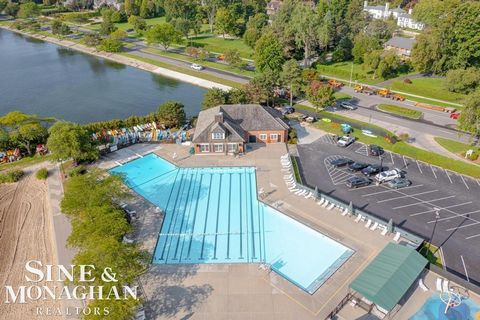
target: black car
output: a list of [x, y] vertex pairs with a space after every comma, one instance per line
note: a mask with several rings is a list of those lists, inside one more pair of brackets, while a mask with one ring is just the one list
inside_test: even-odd
[[371, 180], [370, 179], [363, 176], [353, 176], [346, 181], [346, 185], [350, 188], [356, 188], [369, 185], [371, 182]]
[[342, 167], [354, 163], [354, 161], [350, 159], [346, 158], [341, 158], [330, 161], [330, 163], [331, 165], [338, 168], [338, 167]]
[[388, 170], [388, 167], [377, 165], [379, 164], [374, 164], [362, 169], [362, 173], [367, 176], [370, 176]]
[[382, 147], [375, 145], [369, 145], [368, 148], [368, 154], [371, 156], [379, 156], [383, 154], [384, 153], [384, 149]]
[[362, 170], [370, 165], [368, 164], [359, 162], [355, 162], [351, 164], [350, 164], [348, 168], [349, 171], [354, 172]]
[[283, 114], [281, 115], [287, 115], [295, 112], [295, 109], [291, 106], [288, 105], [283, 108], [281, 113]]

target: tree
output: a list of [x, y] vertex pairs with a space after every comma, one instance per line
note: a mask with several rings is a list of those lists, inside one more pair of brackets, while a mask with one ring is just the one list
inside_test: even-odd
[[109, 19], [105, 20], [103, 20], [102, 24], [101, 22], [100, 33], [103, 35], [108, 35], [117, 30], [118, 29], [113, 22]]
[[332, 61], [335, 62], [349, 61], [352, 57], [352, 54], [353, 44], [349, 37], [343, 37], [339, 42], [334, 51], [332, 54]]
[[262, 73], [256, 76], [246, 86], [247, 96], [249, 101], [253, 102], [258, 103], [266, 102], [267, 106], [268, 106], [271, 100], [274, 105], [274, 89], [279, 83], [278, 74], [274, 74], [269, 68]]
[[215, 19], [216, 23], [215, 25], [218, 32], [222, 34], [224, 39], [225, 39], [225, 34], [227, 34], [231, 32], [235, 27], [235, 19], [232, 13], [226, 8], [221, 8], [217, 10]]
[[381, 20], [375, 19], [368, 23], [364, 31], [367, 37], [377, 39], [380, 44], [386, 41], [391, 38], [393, 34], [397, 27], [395, 20]]
[[95, 47], [99, 45], [101, 40], [98, 34], [94, 33], [88, 33], [83, 37], [83, 41], [85, 44], [86, 45], [91, 47]]
[[314, 106], [317, 113], [319, 108], [323, 108], [322, 109], [335, 103], [334, 91], [331, 87], [324, 84], [317, 80], [313, 80], [307, 87], [306, 91], [308, 99]]
[[207, 17], [209, 25], [210, 31], [212, 34], [213, 32], [213, 28], [215, 20], [217, 9], [220, 1], [218, 0], [203, 0], [202, 3], [203, 9]]
[[228, 92], [218, 88], [212, 88], [208, 89], [204, 97], [202, 104], [202, 108], [203, 110], [218, 106], [218, 105], [227, 104], [228, 102]]
[[5, 14], [12, 16], [16, 16], [20, 8], [19, 4], [18, 3], [10, 2], [5, 8], [4, 10]]
[[141, 3], [139, 11], [139, 16], [143, 18], [150, 18], [154, 16], [155, 14], [155, 3], [151, 0], [142, 0]]
[[181, 43], [181, 36], [175, 28], [171, 24], [167, 23], [162, 23], [157, 25], [156, 25], [147, 30], [146, 35], [145, 34], [146, 39], [149, 44], [156, 43], [162, 45], [166, 52], [172, 43]]
[[224, 59], [227, 64], [234, 66], [241, 67], [243, 61], [240, 56], [240, 53], [238, 49], [227, 49], [224, 53]]
[[256, 69], [260, 72], [264, 72], [268, 70], [277, 75], [280, 73], [283, 64], [285, 60], [283, 56], [283, 49], [282, 45], [274, 33], [270, 31], [261, 36], [261, 38], [257, 42], [255, 48], [255, 61]]
[[381, 48], [380, 44], [377, 39], [369, 37], [364, 33], [360, 33], [355, 37], [354, 41], [354, 45], [352, 50], [352, 54], [354, 58], [354, 63], [363, 63], [365, 54], [370, 52]]
[[0, 13], [2, 13], [5, 8], [6, 8], [9, 3], [8, 0], [0, 0]]
[[[135, 2], [132, 0], [125, 0], [124, 4], [124, 8], [125, 12], [129, 17], [135, 14], [136, 13]], [[129, 23], [131, 24], [130, 21]]]
[[19, 11], [18, 9], [17, 16], [20, 18], [26, 19], [27, 18], [31, 18], [39, 15], [40, 13], [40, 9], [36, 3], [32, 2], [25, 2], [27, 3], [20, 4]]
[[180, 18], [174, 20], [174, 25], [177, 31], [181, 34], [188, 40], [189, 38], [189, 34], [192, 27], [192, 25], [191, 21], [186, 19]]
[[99, 152], [92, 140], [91, 136], [88, 131], [81, 126], [80, 125], [62, 121], [58, 121], [49, 130], [49, 137], [47, 141], [47, 147], [52, 152], [54, 159], [59, 160], [72, 158], [76, 162], [81, 161], [96, 160], [99, 156]]
[[31, 155], [36, 144], [45, 142], [48, 133], [46, 128], [42, 124], [45, 120], [33, 115], [28, 115], [24, 113], [16, 111], [13, 111], [0, 118], [0, 130], [4, 132], [2, 135], [4, 140], [5, 138], [11, 146], [20, 147], [25, 149], [29, 155]]
[[100, 41], [99, 50], [103, 50], [102, 51], [115, 53], [116, 52], [120, 52], [122, 48], [122, 42], [117, 39], [113, 37], [109, 37]]
[[252, 102], [248, 100], [248, 97], [245, 89], [233, 88], [235, 89], [231, 89], [228, 93], [228, 103], [231, 104], [244, 104]]
[[[346, 22], [350, 30], [350, 37], [352, 38], [359, 33], [364, 29], [368, 20], [366, 18], [364, 10], [363, 12], [363, 8], [364, 0], [352, 0], [348, 5], [346, 14], [345, 18]], [[422, 21], [424, 20], [419, 20]]]
[[109, 39], [117, 40], [119, 41], [127, 37], [127, 33], [124, 30], [118, 29], [117, 30], [111, 33], [109, 37], [111, 38]]
[[459, 128], [476, 136], [480, 136], [480, 89], [478, 89], [467, 97], [465, 103], [465, 107], [460, 116], [459, 121]]
[[449, 70], [446, 75], [446, 80], [445, 85], [448, 90], [452, 92], [469, 93], [473, 91], [478, 87], [480, 87], [480, 69], [473, 67], [465, 69], [457, 69]]
[[141, 34], [143, 31], [147, 30], [147, 24], [144, 19], [138, 16], [132, 15], [128, 18], [128, 22], [133, 28], [137, 34]]
[[178, 102], [172, 101], [167, 101], [159, 106], [157, 113], [159, 121], [167, 128], [178, 128], [182, 126], [185, 121], [186, 115], [184, 109], [184, 105]]
[[71, 31], [68, 25], [57, 19], [55, 19], [52, 24], [52, 34], [59, 35], [67, 35], [71, 33]]
[[257, 13], [249, 19], [246, 25], [246, 30], [243, 36], [244, 41], [249, 47], [254, 48], [257, 40], [261, 37], [263, 29], [268, 23], [268, 16], [263, 13]]
[[302, 71], [298, 64], [298, 63], [295, 59], [288, 60], [283, 66], [281, 71], [280, 78], [283, 85], [290, 87], [290, 105], [293, 105], [293, 95], [298, 95], [300, 92], [303, 85]]

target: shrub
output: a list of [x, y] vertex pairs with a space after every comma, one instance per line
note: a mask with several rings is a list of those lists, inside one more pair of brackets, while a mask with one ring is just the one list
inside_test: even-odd
[[479, 153], [475, 152], [474, 152], [469, 156], [467, 158], [472, 161], [476, 161], [479, 157]]
[[412, 84], [412, 82], [409, 78], [405, 78], [407, 79], [404, 79], [404, 83], [408, 84]]
[[11, 183], [18, 182], [24, 174], [25, 173], [21, 170], [13, 170], [0, 175], [0, 183]]
[[86, 167], [82, 165], [77, 166], [69, 170], [68, 175], [71, 177], [79, 176], [85, 174], [87, 171]]
[[288, 143], [291, 144], [296, 144], [298, 139], [297, 134], [297, 132], [295, 128], [291, 128], [289, 133], [288, 136], [289, 138]]
[[36, 174], [36, 178], [39, 180], [46, 180], [48, 176], [48, 170], [46, 168], [42, 168], [38, 170]]
[[399, 139], [402, 141], [407, 141], [409, 138], [409, 134], [407, 133], [402, 133], [398, 135]]

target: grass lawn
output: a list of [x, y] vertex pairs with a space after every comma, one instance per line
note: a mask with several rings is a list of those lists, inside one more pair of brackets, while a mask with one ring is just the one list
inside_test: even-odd
[[213, 62], [209, 61], [198, 61], [191, 57], [171, 52], [166, 52], [162, 50], [154, 48], [146, 48], [141, 51], [143, 51], [163, 56], [170, 57], [175, 59], [193, 63], [194, 62], [211, 68], [229, 72], [243, 76], [254, 77], [255, 72], [247, 70], [237, 68], [226, 64]]
[[[145, 20], [148, 26], [161, 23], [166, 22], [166, 21], [165, 17], [154, 17], [156, 18], [146, 19]], [[129, 29], [133, 29], [133, 26], [127, 22], [122, 22], [124, 23], [115, 23], [115, 26], [119, 28], [120, 30], [124, 30], [125, 31]], [[96, 31], [100, 30], [101, 23], [92, 23], [92, 24], [87, 25], [84, 27]]]
[[[190, 39], [195, 46], [204, 48], [210, 52], [222, 53], [229, 49], [237, 49], [239, 52], [242, 58], [253, 59], [254, 50], [246, 45], [242, 39], [224, 39], [221, 37], [213, 36], [201, 36]], [[184, 45], [189, 45], [186, 41]]]
[[0, 172], [3, 171], [13, 169], [19, 169], [35, 164], [45, 161], [51, 161], [53, 157], [50, 155], [42, 156], [36, 155], [32, 157], [25, 157], [20, 160], [13, 162], [0, 164]]
[[383, 111], [405, 117], [413, 119], [418, 119], [422, 116], [422, 112], [415, 110], [395, 105], [384, 104], [380, 104], [377, 108], [382, 111]]
[[[462, 104], [464, 97], [466, 96], [462, 94], [449, 92], [445, 87], [445, 78], [420, 78], [418, 79], [412, 79], [412, 84], [408, 84], [402, 81], [393, 81], [389, 87], [390, 89], [421, 96], [442, 100], [449, 102], [458, 103]], [[428, 103], [437, 104], [439, 103], [431, 101]], [[417, 101], [419, 99], [413, 98]]]
[[453, 153], [460, 154], [464, 153], [468, 150], [472, 149], [476, 152], [479, 153], [480, 151], [480, 147], [474, 147], [470, 145], [459, 142], [452, 140], [439, 137], [435, 137], [434, 140], [444, 148]]
[[[375, 144], [380, 146], [387, 150], [403, 155], [456, 172], [478, 178], [480, 177], [480, 166], [453, 159], [448, 157], [415, 147], [402, 141], [392, 144], [387, 141], [384, 136], [372, 137], [362, 134], [361, 130], [356, 129], [351, 135], [357, 137], [357, 140], [365, 144]], [[342, 135], [341, 129], [338, 124], [344, 122], [348, 123], [358, 128], [369, 129], [375, 132], [381, 130], [388, 133], [393, 136], [393, 133], [374, 125], [332, 113], [323, 111], [317, 115], [321, 118], [330, 118], [333, 122], [318, 121], [315, 125], [322, 130], [339, 135]], [[302, 106], [297, 104], [294, 108], [305, 109], [312, 111], [312, 107]]]
[[242, 86], [240, 83], [220, 78], [213, 76], [188, 68], [173, 66], [169, 64], [161, 62], [151, 59], [137, 56], [133, 54], [125, 53], [118, 53], [124, 56], [141, 61], [167, 69], [175, 71], [189, 75], [207, 80], [232, 87], [241, 88]]
[[347, 100], [352, 99], [352, 96], [348, 94], [340, 92], [335, 92], [334, 95], [335, 99], [340, 100], [344, 99]]

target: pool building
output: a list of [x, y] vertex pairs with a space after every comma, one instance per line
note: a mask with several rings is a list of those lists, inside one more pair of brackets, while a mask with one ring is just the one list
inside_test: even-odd
[[188, 264], [255, 263], [268, 265], [271, 269], [304, 291], [312, 294], [339, 268], [353, 255], [353, 250], [265, 204], [257, 199], [256, 172], [255, 167], [228, 167], [180, 168], [154, 154], [149, 155], [113, 168], [111, 172], [124, 175], [125, 182], [136, 192], [149, 201], [163, 210], [165, 214], [153, 255], [153, 264]]

